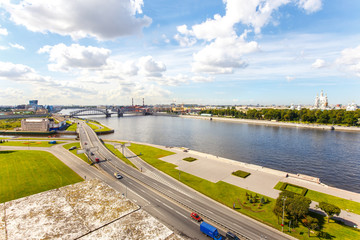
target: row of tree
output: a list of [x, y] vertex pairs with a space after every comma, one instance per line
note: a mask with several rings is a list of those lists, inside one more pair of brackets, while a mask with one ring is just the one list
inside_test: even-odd
[[247, 119], [267, 120], [286, 121], [298, 121], [306, 123], [333, 124], [342, 124], [350, 126], [360, 126], [360, 109], [353, 111], [347, 111], [343, 109], [335, 110], [317, 110], [303, 109], [299, 110], [281, 109], [250, 109], [245, 112], [237, 110], [233, 106], [232, 108], [228, 107], [227, 109], [212, 109], [202, 110], [199, 114], [203, 113], [210, 114], [218, 116], [224, 116]]
[[[310, 216], [309, 211], [311, 200], [301, 195], [286, 191], [280, 193], [273, 210], [274, 214], [278, 217], [278, 225], [279, 223], [279, 219], [283, 216], [293, 223], [293, 226], [298, 226], [298, 222], [301, 221], [304, 226], [308, 228], [308, 234], [310, 238], [310, 230], [313, 229], [319, 228], [318, 219]], [[328, 217], [328, 222], [329, 224], [329, 219], [335, 215], [339, 216], [341, 209], [335, 205], [324, 202], [320, 202], [317, 207], [324, 211]]]

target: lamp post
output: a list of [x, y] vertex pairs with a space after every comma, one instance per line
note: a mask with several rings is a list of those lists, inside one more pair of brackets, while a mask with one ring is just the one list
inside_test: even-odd
[[282, 231], [283, 233], [284, 221], [284, 213], [285, 205], [286, 197], [281, 199], [283, 199], [283, 211], [282, 222], [281, 227], [282, 225]]

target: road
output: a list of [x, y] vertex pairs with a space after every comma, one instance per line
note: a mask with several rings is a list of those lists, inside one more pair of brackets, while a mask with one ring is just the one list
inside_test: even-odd
[[[95, 164], [112, 177], [114, 172], [119, 172], [125, 177], [119, 181], [125, 186], [125, 194], [129, 189], [146, 200], [138, 204], [152, 215], [176, 229], [192, 239], [207, 239], [199, 232], [199, 224], [190, 219], [190, 215], [191, 211], [195, 211], [207, 221], [219, 227], [220, 232], [224, 235], [224, 231], [230, 230], [245, 238], [252, 239], [274, 239], [278, 240], [287, 239], [292, 239], [291, 237], [240, 214], [227, 207], [216, 202], [203, 195], [198, 193], [172, 178], [157, 171], [147, 164], [143, 164], [143, 167], [153, 172], [156, 177], [150, 177], [135, 169], [127, 165], [122, 161], [113, 155], [101, 142], [93, 130], [83, 122], [79, 121], [78, 128], [81, 144], [83, 148], [92, 149], [93, 155], [89, 154], [89, 156], [95, 163], [95, 157], [101, 160]], [[131, 153], [128, 149], [126, 155], [129, 157]], [[124, 193], [124, 189], [114, 188]]]

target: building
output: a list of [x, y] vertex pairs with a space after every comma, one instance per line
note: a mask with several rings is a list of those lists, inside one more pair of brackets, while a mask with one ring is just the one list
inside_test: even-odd
[[357, 106], [354, 102], [350, 104], [346, 107], [346, 111], [356, 111], [358, 107]]
[[27, 119], [22, 119], [21, 122], [21, 127], [22, 131], [32, 131], [41, 132], [45, 132], [49, 131], [49, 119], [45, 118], [29, 118]]
[[328, 108], [328, 101], [327, 94], [324, 95], [323, 90], [322, 90], [319, 97], [318, 94], [315, 99], [314, 108], [317, 109], [324, 109]]

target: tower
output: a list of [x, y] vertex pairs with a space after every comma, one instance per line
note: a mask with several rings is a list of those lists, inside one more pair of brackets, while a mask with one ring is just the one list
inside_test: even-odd
[[144, 103], [144, 97], [143, 100], [143, 108], [145, 106]]

